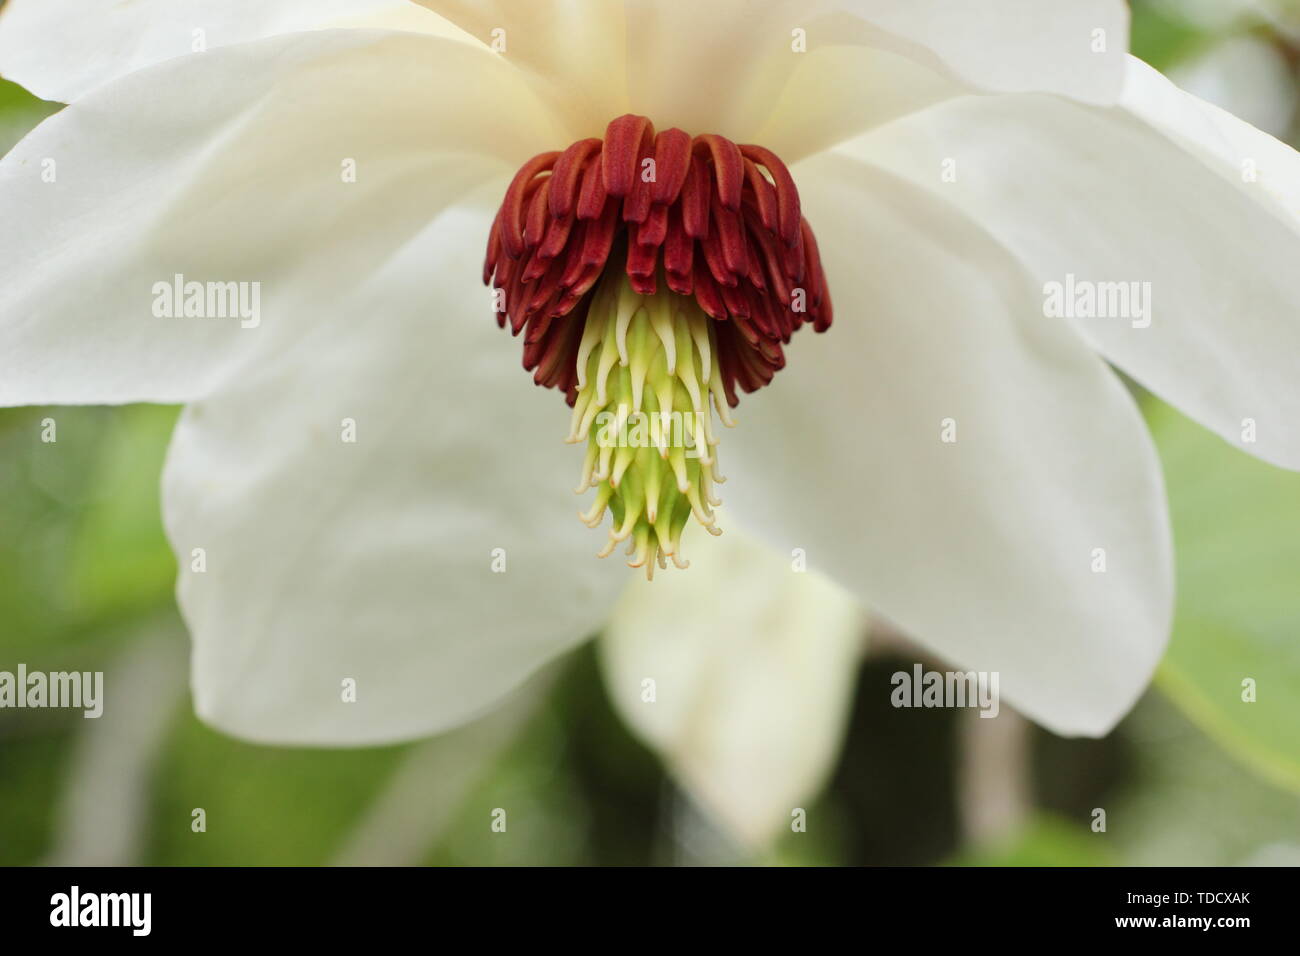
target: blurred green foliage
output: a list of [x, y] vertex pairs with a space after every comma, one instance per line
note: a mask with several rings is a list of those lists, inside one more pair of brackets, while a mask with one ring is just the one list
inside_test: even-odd
[[[1161, 403], [1152, 403], [1147, 413], [1164, 463], [1177, 555], [1177, 613], [1174, 636], [1160, 673], [1161, 684], [1198, 724], [1279, 783], [1300, 791], [1300, 590], [1300, 474], [1276, 468], [1244, 454]], [[1244, 681], [1254, 682], [1255, 700], [1243, 701]]]

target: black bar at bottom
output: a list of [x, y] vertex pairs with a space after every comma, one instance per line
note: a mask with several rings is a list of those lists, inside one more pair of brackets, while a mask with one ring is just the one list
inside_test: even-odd
[[614, 921], [659, 939], [677, 923], [685, 933], [703, 922], [730, 937], [767, 932], [775, 921], [820, 937], [833, 924], [848, 924], [864, 946], [876, 931], [922, 932], [927, 943], [946, 939], [989, 942], [1031, 931], [1080, 938], [1186, 939], [1195, 936], [1229, 943], [1243, 933], [1286, 930], [1294, 913], [1295, 874], [1291, 869], [983, 869], [965, 868], [772, 871], [763, 869], [614, 871], [594, 875], [581, 869], [483, 870], [244, 868], [142, 869], [9, 869], [0, 873], [0, 918], [7, 943], [30, 937], [77, 937], [79, 942], [144, 939], [211, 942], [285, 939], [294, 942], [422, 938], [430, 942], [493, 940], [512, 925], [532, 935], [560, 932], [569, 937]]

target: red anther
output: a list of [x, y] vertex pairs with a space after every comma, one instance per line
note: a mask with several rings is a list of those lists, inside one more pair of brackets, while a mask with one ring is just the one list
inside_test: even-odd
[[736, 329], [740, 334], [748, 348], [742, 351], [742, 355], [748, 355], [751, 350], [756, 350], [760, 348], [761, 337], [756, 329], [747, 317], [738, 317], [733, 317], [732, 328]]
[[575, 143], [566, 149], [555, 162], [552, 174], [552, 185], [549, 201], [551, 215], [558, 219], [567, 218], [572, 212], [581, 175], [590, 157], [602, 148], [602, 140], [594, 138], [589, 138]]
[[793, 245], [784, 245], [780, 247], [785, 269], [788, 274], [796, 285], [802, 284], [804, 280], [806, 263], [801, 231]]
[[653, 161], [655, 145], [653, 126], [651, 124], [644, 132], [639, 150], [632, 187], [624, 202], [623, 218], [626, 223], [643, 223], [651, 210], [652, 194], [655, 186], [656, 166]]
[[580, 298], [588, 292], [596, 283], [603, 273], [603, 265], [591, 265], [586, 268], [579, 277], [577, 281], [565, 294], [563, 300], [557, 305], [557, 309], [563, 306], [565, 311], [572, 307], [570, 300]]
[[584, 222], [576, 229], [563, 257], [564, 268], [561, 274], [560, 285], [567, 289], [571, 288], [577, 283], [585, 268], [583, 253], [586, 243], [586, 233], [596, 226], [591, 222]]
[[721, 321], [728, 318], [728, 313], [716, 283], [705, 264], [697, 257], [693, 273], [694, 291], [695, 298], [702, 310], [713, 318]]
[[[519, 274], [511, 277], [510, 283], [506, 291], [506, 303], [517, 303], [509, 309], [509, 319], [512, 336], [518, 336], [527, 318], [526, 310], [521, 306], [524, 293], [524, 285]], [[522, 268], [518, 272], [522, 272]]]
[[729, 407], [735, 407], [739, 404], [735, 389], [738, 373], [738, 361], [736, 355], [736, 346], [733, 336], [718, 336], [717, 351], [723, 387]]
[[653, 278], [656, 270], [658, 255], [658, 250], [654, 247], [641, 245], [635, 242], [629, 242], [627, 250], [626, 271], [630, 278], [645, 277]]
[[523, 261], [522, 280], [527, 283], [532, 282], [544, 275], [550, 267], [553, 260], [543, 259], [539, 254], [538, 250], [534, 249]]
[[737, 284], [731, 286], [721, 285], [720, 291], [728, 312], [731, 316], [749, 318], [751, 314], [750, 307], [743, 289]]
[[776, 232], [779, 227], [779, 216], [777, 196], [775, 188], [767, 179], [752, 160], [745, 158], [747, 194], [752, 194], [763, 228], [769, 232]]
[[613, 246], [618, 226], [617, 205], [609, 202], [602, 216], [588, 225], [583, 247], [582, 260], [584, 266], [603, 266]]
[[534, 344], [543, 337], [556, 317], [540, 311], [530, 319], [525, 327], [524, 339], [525, 345]]
[[484, 284], [490, 283], [493, 274], [496, 269], [502, 251], [501, 234], [501, 212], [499, 209], [491, 226], [483, 273], [483, 280]]
[[688, 278], [691, 274], [695, 241], [684, 231], [681, 208], [672, 207], [668, 219], [667, 232], [663, 245], [663, 259], [666, 271]]
[[685, 231], [687, 235], [695, 239], [705, 238], [709, 231], [709, 216], [711, 187], [711, 179], [705, 159], [695, 155], [681, 194], [681, 206]]
[[680, 274], [665, 270], [666, 283], [671, 290], [681, 295], [693, 295], [694, 290], [692, 273]]
[[748, 256], [738, 212], [721, 205], [719, 198], [715, 195], [712, 208], [712, 214], [724, 261], [729, 272], [736, 276], [748, 274]]
[[[822, 332], [832, 323], [832, 304], [815, 237], [801, 213], [798, 192], [786, 166], [771, 151], [757, 146], [738, 146], [717, 135], [691, 137], [673, 128], [658, 135], [645, 117], [625, 116], [610, 123], [605, 140], [589, 139], [530, 159], [513, 179], [489, 232], [483, 276], [505, 299], [497, 324], [525, 337], [525, 364], [539, 384], [563, 390], [571, 404], [576, 398], [576, 352], [596, 283], [616, 269], [639, 295], [656, 295], [661, 270], [668, 290], [693, 299], [715, 321], [719, 369], [729, 404], [736, 404], [737, 389], [751, 391], [766, 384], [785, 363], [783, 346], [805, 322]], [[654, 157], [654, 179], [640, 175]]]
[[646, 218], [635, 231], [637, 243], [657, 248], [663, 244], [667, 236], [669, 213], [669, 207], [665, 205], [656, 205], [651, 208]]
[[700, 252], [709, 272], [717, 283], [724, 286], [735, 286], [740, 279], [728, 269], [720, 246], [720, 242], [716, 230], [713, 235], [699, 244]]
[[764, 361], [757, 364], [765, 384], [770, 381], [777, 370], [784, 365], [784, 354], [778, 341], [764, 337], [758, 341], [758, 350]]
[[564, 249], [574, 222], [574, 216], [570, 215], [559, 219], [551, 218], [547, 230], [546, 236], [538, 250], [538, 255], [542, 258], [548, 260], [557, 258]]
[[763, 272], [763, 261], [757, 251], [753, 249], [753, 244], [748, 235], [742, 232], [742, 237], [746, 246], [747, 278], [751, 286], [759, 292], [767, 292], [767, 282]]
[[797, 238], [801, 220], [801, 206], [798, 191], [793, 179], [786, 166], [772, 151], [758, 145], [746, 145], [739, 148], [743, 155], [766, 168], [773, 178], [777, 194], [779, 211], [779, 234], [787, 244], [792, 244]]
[[604, 184], [601, 161], [597, 158], [589, 161], [583, 175], [577, 207], [578, 220], [589, 221], [599, 217], [607, 202], [607, 194]]
[[576, 376], [576, 357], [585, 321], [585, 309], [583, 316], [575, 316], [553, 325], [547, 337], [549, 347], [539, 366], [537, 375], [542, 379], [540, 383], [546, 387], [556, 387], [568, 393]]
[[654, 275], [645, 276], [632, 274], [629, 274], [627, 278], [630, 287], [637, 293], [641, 295], [654, 295], [657, 290], [657, 282]]
[[524, 252], [523, 224], [522, 220], [524, 204], [528, 189], [537, 175], [551, 169], [559, 153], [553, 151], [538, 155], [523, 165], [514, 178], [507, 190], [502, 206], [502, 237], [504, 249], [509, 257], [517, 260]]
[[526, 315], [533, 316], [540, 312], [546, 304], [554, 298], [561, 290], [561, 284], [560, 280], [566, 264], [557, 259], [552, 261], [533, 291], [524, 309]]
[[705, 134], [695, 138], [695, 148], [697, 155], [701, 149], [706, 149], [711, 153], [717, 187], [717, 193], [724, 207], [734, 211], [740, 209], [744, 179], [743, 158], [739, 148], [732, 142], [716, 134]]
[[773, 313], [766, 297], [756, 294], [751, 288], [747, 293], [747, 300], [751, 318], [755, 325], [762, 334], [772, 340], [781, 340], [783, 336], [779, 319]]
[[665, 205], [677, 201], [690, 167], [692, 140], [682, 129], [672, 128], [660, 133], [656, 138], [654, 155], [656, 176], [651, 198], [656, 205]]
[[607, 127], [603, 151], [602, 163], [605, 187], [609, 195], [619, 198], [627, 197], [632, 190], [638, 171], [638, 162], [641, 157], [643, 140], [647, 134], [652, 138], [654, 134], [653, 126], [646, 117], [628, 114], [612, 121]]
[[805, 218], [801, 224], [802, 234], [805, 250], [805, 256], [809, 271], [813, 275], [817, 293], [816, 305], [817, 311], [814, 317], [814, 331], [823, 332], [833, 323], [833, 308], [827, 281], [821, 261], [816, 238], [808, 222]]
[[549, 219], [549, 203], [548, 199], [553, 178], [541, 180], [540, 186], [533, 194], [529, 201], [523, 236], [524, 247], [534, 251], [543, 242]]

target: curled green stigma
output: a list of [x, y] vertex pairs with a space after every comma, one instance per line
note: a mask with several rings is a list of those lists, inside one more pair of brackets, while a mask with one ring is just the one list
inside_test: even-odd
[[630, 568], [645, 567], [648, 579], [669, 561], [683, 570], [690, 564], [681, 557], [681, 535], [691, 515], [713, 535], [721, 534], [712, 509], [720, 505], [712, 487], [726, 480], [718, 473], [712, 404], [724, 425], [733, 426], [719, 365], [714, 322], [691, 297], [668, 291], [662, 282], [654, 295], [637, 294], [621, 271], [610, 270], [593, 293], [577, 355], [577, 392], [568, 442], [588, 442], [578, 494], [596, 488], [595, 502], [579, 516], [591, 528], [599, 526], [607, 510], [613, 517], [607, 544], [597, 555], [605, 557], [626, 540]]

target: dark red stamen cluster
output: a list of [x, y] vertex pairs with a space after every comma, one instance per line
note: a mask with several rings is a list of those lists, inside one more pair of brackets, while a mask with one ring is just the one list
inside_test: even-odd
[[604, 140], [593, 138], [529, 159], [514, 177], [491, 229], [483, 279], [505, 293], [497, 323], [525, 336], [523, 364], [539, 385], [565, 390], [571, 404], [576, 397], [576, 357], [592, 293], [611, 256], [623, 256], [630, 286], [643, 295], [655, 294], [660, 277], [673, 292], [693, 296], [702, 310], [716, 320], [719, 365], [730, 405], [737, 405], [736, 386], [749, 393], [768, 383], [785, 362], [782, 345], [808, 320], [819, 333], [832, 324], [832, 306], [814, 235], [801, 213], [799, 195], [789, 171], [773, 152], [755, 145], [739, 146], [718, 135], [690, 136], [676, 127], [657, 134], [647, 118], [629, 114], [610, 122]]

